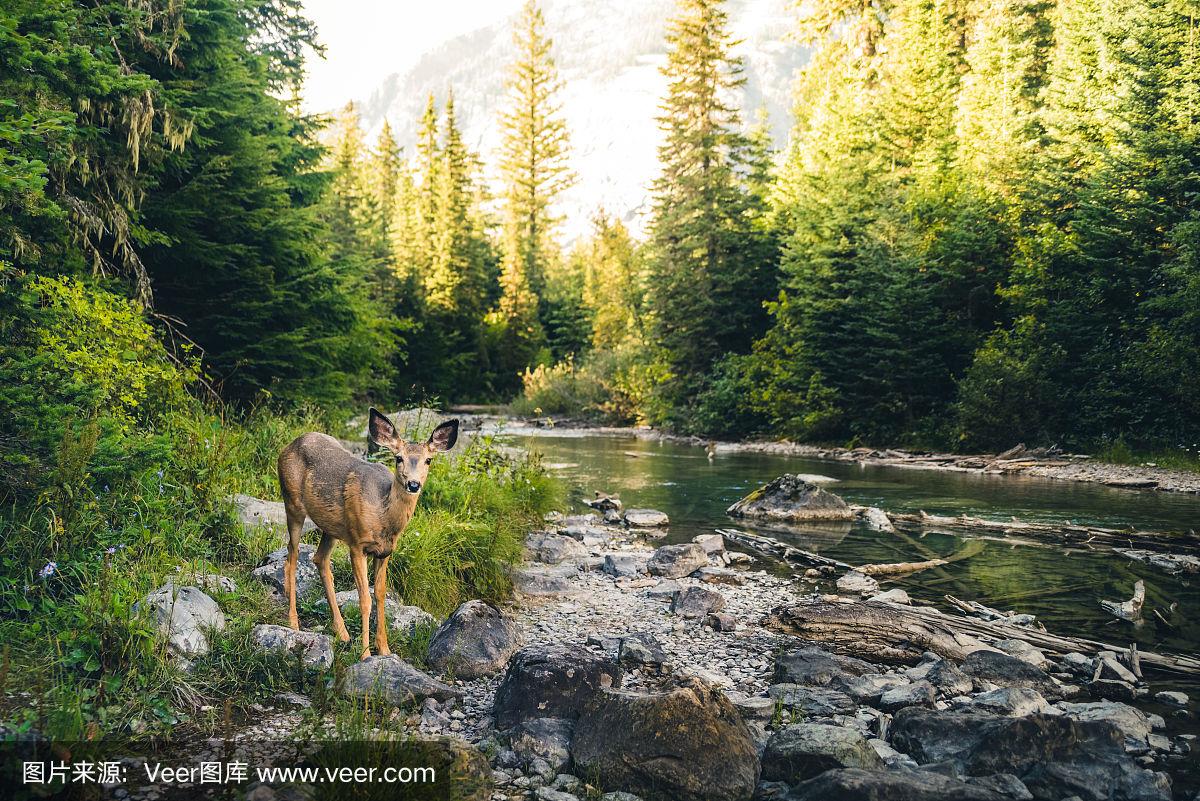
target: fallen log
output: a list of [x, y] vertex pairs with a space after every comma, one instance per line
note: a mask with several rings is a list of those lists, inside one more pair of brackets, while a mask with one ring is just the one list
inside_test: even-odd
[[[1126, 649], [1089, 639], [1069, 637], [1010, 625], [948, 614], [929, 607], [906, 607], [868, 601], [832, 602], [815, 600], [776, 608], [765, 621], [768, 628], [818, 643], [839, 653], [875, 662], [914, 665], [925, 651], [932, 651], [946, 658], [960, 660], [975, 650], [992, 647], [986, 643], [1010, 639], [1022, 640], [1049, 655], [1057, 657], [1069, 652], [1096, 653], [1104, 651], [1121, 651]], [[1200, 676], [1200, 658], [1193, 656], [1139, 652], [1140, 668], [1145, 671], [1192, 676]]]
[[1119, 619], [1133, 622], [1140, 620], [1145, 598], [1145, 586], [1143, 581], [1139, 579], [1135, 582], [1133, 594], [1129, 601], [1119, 602], [1100, 600], [1099, 604], [1103, 609]]
[[1023, 614], [1010, 611], [1004, 612], [984, 605], [975, 601], [964, 601], [948, 594], [944, 596], [946, 601], [967, 615], [987, 621], [997, 621], [1009, 625], [1022, 627], [1033, 626], [1037, 624], [1036, 617], [1030, 614]]
[[[1009, 537], [1015, 536], [1057, 544], [1073, 544], [1091, 547], [1098, 546], [1112, 548], [1151, 548], [1160, 550], [1167, 547], [1177, 552], [1200, 554], [1200, 537], [1194, 532], [1163, 532], [1130, 529], [1126, 530], [1083, 525], [1028, 522], [1014, 518], [1007, 521], [993, 520], [965, 515], [953, 516], [933, 515], [923, 512], [915, 513], [886, 512], [887, 516], [896, 529], [914, 531], [939, 530], [972, 535], [987, 534]], [[865, 519], [876, 515], [872, 507], [852, 506], [857, 515]]]
[[820, 567], [825, 566], [849, 570], [855, 569], [851, 565], [810, 551], [786, 544], [772, 538], [736, 529], [719, 529], [714, 530], [731, 541], [747, 546], [767, 555], [774, 556], [788, 562]]
[[920, 562], [879, 563], [863, 565], [857, 568], [858, 572], [871, 576], [884, 576], [910, 574], [932, 568], [949, 564], [947, 559], [939, 558]]

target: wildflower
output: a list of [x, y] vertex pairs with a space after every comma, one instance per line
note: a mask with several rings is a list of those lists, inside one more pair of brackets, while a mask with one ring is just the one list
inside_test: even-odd
[[109, 555], [115, 554], [117, 550], [117, 546], [111, 546], [105, 549], [105, 553]]
[[54, 561], [49, 561], [38, 573], [39, 578], [45, 579], [53, 575], [57, 569], [57, 563]]

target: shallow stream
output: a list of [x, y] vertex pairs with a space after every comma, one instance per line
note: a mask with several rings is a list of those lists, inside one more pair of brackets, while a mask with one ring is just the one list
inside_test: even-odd
[[[546, 464], [571, 484], [575, 501], [597, 490], [619, 494], [626, 507], [652, 507], [666, 512], [672, 521], [665, 542], [681, 542], [719, 527], [751, 527], [727, 517], [724, 509], [753, 489], [785, 472], [819, 474], [839, 480], [824, 486], [851, 503], [877, 506], [892, 511], [1020, 519], [1174, 531], [1200, 527], [1200, 496], [1110, 488], [1102, 485], [1020, 476], [997, 476], [876, 466], [758, 453], [720, 453], [710, 462], [703, 449], [680, 443], [615, 435], [587, 434], [564, 429], [503, 437], [543, 456]], [[1104, 550], [984, 541], [978, 553], [949, 565], [880, 583], [904, 588], [911, 595], [946, 608], [945, 593], [994, 607], [1035, 614], [1051, 632], [1097, 639], [1123, 646], [1134, 640], [1144, 650], [1195, 652], [1200, 648], [1200, 576], [1175, 576]], [[950, 556], [964, 547], [966, 538], [940, 532], [918, 536], [876, 532], [860, 524], [828, 523], [796, 535], [764, 530], [770, 536], [851, 564], [910, 561]], [[1138, 577], [1146, 582], [1145, 622], [1139, 625], [1113, 619], [1099, 607], [1099, 599], [1127, 600]], [[798, 569], [755, 554], [766, 569], [787, 574]]]

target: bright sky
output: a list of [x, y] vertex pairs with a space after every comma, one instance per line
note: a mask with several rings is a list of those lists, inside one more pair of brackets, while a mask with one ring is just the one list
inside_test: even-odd
[[317, 24], [320, 40], [326, 47], [325, 59], [310, 57], [304, 92], [305, 111], [316, 112], [334, 109], [353, 99], [366, 99], [387, 75], [409, 67], [423, 53], [442, 42], [505, 18], [519, 8], [522, 0], [390, 0], [303, 0], [306, 13]]

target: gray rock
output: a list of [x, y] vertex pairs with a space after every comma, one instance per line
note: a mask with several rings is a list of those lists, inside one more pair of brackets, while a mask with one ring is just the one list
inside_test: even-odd
[[890, 674], [869, 674], [862, 676], [849, 676], [834, 683], [837, 688], [845, 692], [857, 702], [874, 705], [878, 704], [885, 693], [902, 688], [910, 684], [909, 680], [902, 675]]
[[971, 698], [969, 705], [971, 709], [998, 715], [1013, 716], [1025, 716], [1037, 713], [1053, 713], [1054, 709], [1038, 691], [1027, 688], [998, 688], [998, 689], [982, 693]]
[[579, 801], [579, 796], [566, 792], [557, 790], [543, 786], [536, 789], [534, 793], [534, 798], [538, 801]]
[[911, 605], [911, 599], [908, 593], [904, 590], [900, 588], [893, 588], [893, 589], [870, 596], [869, 600], [878, 602], [882, 602], [903, 605]]
[[327, 668], [332, 665], [334, 656], [332, 641], [329, 636], [313, 632], [293, 630], [287, 627], [277, 625], [261, 624], [254, 627], [251, 631], [251, 639], [259, 649], [267, 652], [282, 651], [289, 653], [299, 653], [302, 661], [305, 665]]
[[701, 546], [709, 556], [721, 554], [726, 550], [723, 536], [717, 533], [696, 535], [692, 538], [692, 542]]
[[837, 579], [836, 585], [839, 592], [850, 594], [858, 594], [863, 596], [872, 595], [878, 592], [879, 588], [878, 582], [873, 578], [857, 571], [852, 570]]
[[937, 697], [933, 685], [927, 681], [923, 680], [893, 688], [883, 693], [880, 698], [879, 707], [886, 711], [893, 711], [912, 706], [931, 706]]
[[854, 701], [845, 693], [825, 687], [795, 685], [795, 684], [774, 684], [768, 690], [769, 696], [788, 709], [800, 712], [807, 716], [819, 716], [826, 717], [841, 714], [852, 714], [856, 708]]
[[997, 773], [986, 776], [977, 776], [967, 777], [965, 781], [971, 785], [993, 791], [1007, 798], [1019, 801], [1032, 801], [1033, 796], [1025, 785], [1015, 776], [1009, 773]]
[[[281, 548], [269, 554], [258, 567], [253, 570], [251, 575], [266, 584], [271, 589], [273, 597], [278, 601], [286, 601], [284, 581], [284, 571], [288, 548]], [[321, 590], [322, 584], [316, 567], [312, 560], [316, 547], [302, 542], [299, 546], [296, 574], [296, 591], [298, 600]]]
[[[245, 529], [260, 528], [273, 529], [285, 535], [287, 530], [286, 512], [282, 502], [270, 501], [243, 494], [236, 494], [231, 499], [239, 522]], [[303, 532], [316, 531], [315, 523], [306, 518], [303, 525]]]
[[225, 627], [225, 617], [218, 604], [210, 597], [194, 585], [178, 587], [170, 581], [162, 586], [148, 594], [146, 598], [134, 605], [134, 611], [148, 615], [159, 637], [166, 641], [170, 653], [174, 656], [186, 660], [206, 654], [210, 651], [209, 631], [223, 631]]
[[687, 618], [701, 618], [712, 612], [718, 612], [725, 607], [725, 597], [719, 592], [702, 587], [693, 586], [682, 589], [675, 597], [672, 603], [672, 611], [679, 616]]
[[863, 736], [854, 729], [815, 723], [801, 723], [785, 727], [776, 732], [769, 740], [762, 758], [762, 777], [767, 780], [782, 781], [792, 784], [811, 778], [825, 771], [840, 768], [854, 768], [877, 769], [885, 767], [883, 761]]
[[469, 680], [501, 671], [519, 646], [518, 628], [511, 618], [496, 607], [483, 601], [473, 600], [460, 605], [437, 630], [431, 639], [427, 658], [428, 664], [440, 671], [452, 671], [456, 677]]
[[770, 697], [756, 696], [748, 696], [744, 693], [726, 690], [726, 695], [744, 719], [748, 721], [767, 722], [773, 718], [776, 710], [776, 701]]
[[695, 571], [691, 576], [705, 583], [714, 584], [722, 584], [732, 586], [742, 586], [745, 582], [742, 576], [739, 572], [724, 567], [706, 566]]
[[1182, 708], [1187, 708], [1190, 700], [1186, 693], [1175, 691], [1159, 691], [1154, 696], [1155, 700], [1165, 705]]
[[875, 666], [861, 660], [837, 655], [816, 647], [803, 647], [789, 650], [776, 657], [773, 681], [809, 685], [827, 685], [850, 676], [858, 676], [877, 672]]
[[1022, 640], [1016, 639], [1007, 639], [995, 643], [996, 647], [1002, 652], [1028, 663], [1039, 669], [1046, 670], [1048, 661], [1044, 653]]
[[654, 635], [647, 633], [635, 633], [620, 638], [618, 649], [618, 664], [631, 669], [648, 668], [654, 671], [660, 671], [668, 664], [668, 659], [662, 645]]
[[588, 551], [582, 543], [571, 537], [549, 532], [539, 531], [533, 531], [526, 536], [525, 547], [530, 559], [547, 564], [559, 564], [565, 562], [577, 562], [586, 559], [588, 555]]
[[528, 762], [536, 758], [544, 760], [556, 773], [566, 767], [570, 759], [570, 744], [574, 731], [574, 721], [550, 717], [529, 718], [516, 725], [509, 733], [510, 746], [518, 755]]
[[1170, 798], [1169, 781], [1165, 776], [1140, 769], [1124, 751], [1122, 732], [1106, 721], [1077, 721], [1065, 715], [1055, 716], [1002, 717], [981, 713], [939, 712], [914, 707], [899, 711], [892, 723], [891, 744], [913, 757], [921, 764], [946, 763], [960, 775], [975, 776], [1009, 772], [1019, 778], [1036, 798], [1058, 799], [1075, 794], [1087, 798], [1120, 801], [1166, 801]]
[[609, 792], [602, 795], [600, 801], [643, 801], [641, 797], [631, 793], [620, 791], [613, 792]]
[[1061, 659], [1062, 666], [1069, 672], [1078, 678], [1082, 678], [1090, 680], [1094, 673], [1094, 659], [1077, 652], [1067, 652]]
[[237, 589], [237, 584], [233, 579], [223, 575], [210, 573], [208, 574], [198, 574], [192, 578], [190, 583], [195, 586], [208, 593], [234, 593]]
[[1035, 689], [1047, 698], [1056, 699], [1062, 697], [1062, 689], [1048, 674], [1024, 661], [1004, 653], [983, 650], [970, 653], [962, 664], [962, 672], [976, 680], [988, 681], [1003, 687], [1022, 687]]
[[652, 575], [674, 579], [683, 577], [708, 564], [707, 555], [702, 547], [694, 543], [663, 545], [655, 550], [647, 565], [648, 572]]
[[1117, 701], [1100, 701], [1087, 703], [1059, 703], [1058, 708], [1067, 716], [1078, 721], [1104, 721], [1110, 723], [1122, 732], [1126, 751], [1145, 752], [1147, 740], [1154, 728], [1148, 716], [1139, 709]]
[[954, 778], [926, 771], [893, 771], [850, 769], [830, 770], [795, 787], [788, 801], [1007, 801], [1006, 797], [987, 788], [974, 786]]
[[643, 554], [629, 553], [611, 553], [605, 555], [602, 571], [615, 577], [633, 577], [645, 574], [649, 557]]
[[1133, 684], [1119, 680], [1109, 679], [1098, 679], [1087, 683], [1087, 687], [1090, 693], [1094, 696], [1115, 701], [1133, 701], [1139, 697], [1139, 692]]
[[443, 701], [462, 696], [460, 692], [417, 669], [395, 655], [380, 656], [376, 655], [356, 663], [346, 670], [342, 683], [342, 692], [349, 697], [371, 698], [396, 706], [412, 705], [429, 697]]
[[704, 620], [704, 624], [716, 631], [725, 632], [734, 632], [737, 628], [737, 620], [732, 614], [726, 613], [713, 613], [705, 616]]
[[567, 562], [562, 564], [541, 566], [514, 566], [510, 571], [514, 591], [521, 595], [529, 597], [556, 597], [575, 594], [579, 591], [569, 580], [579, 574], [578, 563]]
[[604, 691], [587, 713], [578, 720], [571, 753], [580, 775], [593, 777], [600, 786], [619, 787], [655, 798], [669, 798], [675, 801], [744, 801], [752, 795], [758, 780], [758, 758], [749, 728], [721, 692], [694, 681], [669, 691], [650, 693]]
[[948, 660], [942, 660], [932, 664], [926, 674], [926, 679], [932, 684], [943, 694], [949, 697], [967, 694], [973, 689], [973, 680]]
[[623, 671], [611, 658], [597, 655], [583, 648], [558, 645], [531, 645], [516, 652], [510, 660], [493, 702], [492, 713], [496, 728], [503, 730], [533, 718], [553, 718], [571, 721], [577, 719], [587, 705], [604, 689], [621, 687]]
[[644, 528], [651, 528], [667, 526], [669, 523], [669, 519], [668, 515], [660, 511], [652, 509], [629, 509], [624, 514], [624, 519], [627, 524], [633, 527]]
[[856, 514], [841, 498], [795, 475], [785, 474], [763, 486], [732, 505], [725, 511], [732, 517], [747, 517], [789, 522], [816, 520], [853, 520]]
[[682, 587], [678, 582], [672, 579], [661, 579], [653, 586], [646, 589], [645, 596], [651, 599], [663, 601], [673, 601], [675, 596], [681, 591]]

